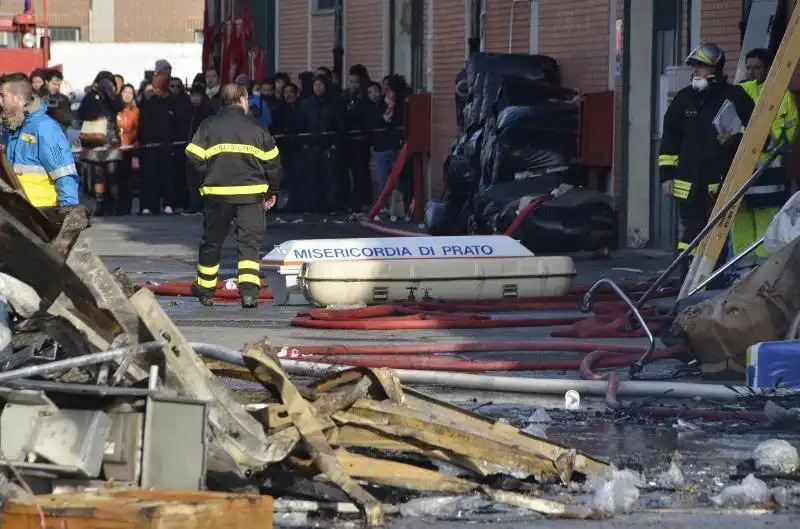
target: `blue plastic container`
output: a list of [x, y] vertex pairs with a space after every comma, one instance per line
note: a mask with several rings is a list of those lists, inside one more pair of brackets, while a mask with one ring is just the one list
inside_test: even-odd
[[786, 389], [800, 389], [800, 340], [792, 340], [790, 341], [767, 342], [755, 344], [748, 348], [746, 357], [747, 363], [747, 385], [754, 389], [761, 389], [778, 387]]

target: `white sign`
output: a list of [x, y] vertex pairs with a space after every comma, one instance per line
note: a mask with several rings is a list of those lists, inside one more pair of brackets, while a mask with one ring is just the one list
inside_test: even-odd
[[565, 395], [565, 408], [570, 411], [574, 411], [580, 409], [580, 394], [575, 390], [568, 390]]
[[508, 236], [495, 235], [491, 236], [427, 237], [406, 237], [384, 238], [298, 240], [288, 241], [277, 246], [262, 258], [262, 263], [268, 266], [292, 266], [311, 261], [374, 260], [463, 258], [532, 257], [532, 253], [517, 241]]

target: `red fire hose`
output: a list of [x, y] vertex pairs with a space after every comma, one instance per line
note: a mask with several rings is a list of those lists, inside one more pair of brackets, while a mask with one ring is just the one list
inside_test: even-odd
[[512, 223], [503, 234], [507, 236], [512, 236], [530, 214], [535, 209], [544, 202], [551, 198], [551, 195], [544, 195], [533, 200], [521, 210]]
[[360, 226], [363, 228], [376, 233], [392, 237], [415, 237], [426, 236], [427, 234], [423, 232], [414, 232], [390, 227], [381, 222], [376, 221], [363, 217], [358, 220]]
[[[386, 346], [314, 345], [287, 347], [281, 354], [288, 359], [301, 359], [305, 357], [316, 357], [345, 356], [352, 357], [378, 355], [387, 356], [406, 356], [469, 353], [516, 352], [545, 352], [550, 351], [580, 353], [588, 353], [602, 348], [610, 352], [621, 355], [642, 355], [647, 348], [640, 345], [584, 342], [564, 342], [548, 340], [514, 341], [405, 344]], [[548, 369], [569, 369], [572, 367], [558, 367], [558, 363], [547, 361], [540, 365], [552, 366]], [[563, 365], [574, 366], [577, 370], [578, 364], [571, 363]], [[605, 366], [602, 360], [601, 367]]]
[[406, 164], [408, 157], [408, 149], [407, 144], [404, 144], [400, 151], [386, 183], [380, 195], [371, 209], [367, 214], [359, 219], [359, 225], [363, 228], [383, 235], [395, 237], [423, 236], [427, 234], [421, 232], [415, 232], [398, 229], [387, 226], [382, 223], [372, 220], [378, 215], [402, 176], [402, 172]]
[[400, 179], [408, 157], [408, 147], [405, 143], [401, 149], [395, 162], [385, 185], [380, 195], [367, 215], [370, 219], [374, 217], [378, 214], [396, 186]]
[[[393, 167], [384, 189], [367, 215], [359, 219], [359, 225], [363, 228], [384, 235], [394, 237], [413, 237], [427, 235], [422, 232], [409, 231], [391, 227], [374, 220], [390, 196], [400, 179], [408, 156], [406, 143], [404, 144]], [[534, 209], [552, 197], [549, 194], [535, 199], [522, 209], [503, 235], [512, 236]]]
[[[615, 313], [591, 316], [577, 315], [524, 317], [520, 318], [501, 317], [474, 313], [478, 306], [467, 305], [465, 310], [459, 310], [458, 305], [429, 303], [421, 307], [417, 304], [378, 305], [356, 309], [338, 310], [317, 310], [299, 313], [291, 322], [292, 326], [306, 328], [337, 330], [400, 330], [539, 327], [574, 325], [569, 329], [552, 332], [554, 337], [604, 338], [644, 336], [643, 330], [627, 330], [627, 316], [624, 308]], [[644, 311], [643, 316], [651, 321], [660, 314], [654, 310]], [[555, 310], [542, 303], [540, 310]], [[654, 330], [658, 329], [657, 322], [649, 326]], [[494, 312], [502, 310], [491, 307]], [[557, 304], [558, 309], [566, 305]]]
[[[639, 359], [645, 348], [640, 347], [639, 352], [632, 354], [622, 354], [613, 351], [614, 346], [610, 347], [611, 351], [603, 351], [595, 350], [603, 344], [590, 344], [595, 347], [594, 351], [586, 355], [583, 359], [559, 360], [472, 360], [459, 358], [425, 355], [381, 354], [357, 355], [308, 355], [291, 352], [290, 359], [324, 364], [363, 367], [461, 372], [532, 371], [569, 371], [578, 370], [584, 378], [592, 380], [607, 380], [591, 373], [593, 367], [606, 368], [628, 366], [634, 361]], [[528, 350], [569, 352], [579, 348], [584, 349], [585, 344], [563, 344], [543, 341], [541, 348]], [[650, 357], [652, 361], [670, 358], [679, 353], [681, 349], [665, 349], [657, 351]], [[612, 394], [616, 395], [618, 379]]]
[[[146, 288], [158, 296], [175, 297], [192, 297], [191, 289], [192, 281], [174, 281], [176, 282], [152, 283], [148, 283], [136, 285], [137, 288]], [[217, 289], [215, 293], [215, 299], [222, 301], [238, 301], [239, 297], [238, 290], [230, 289], [226, 289], [223, 281], [217, 282]], [[266, 283], [262, 281], [262, 288], [259, 292], [259, 300], [273, 300], [272, 292], [267, 287]]]
[[[333, 365], [341, 365], [361, 367], [466, 372], [576, 370], [583, 379], [608, 381], [605, 403], [612, 409], [619, 406], [616, 396], [620, 382], [618, 375], [613, 371], [600, 374], [593, 372], [595, 368], [625, 367], [639, 359], [646, 349], [642, 346], [577, 342], [530, 341], [526, 342], [493, 342], [450, 344], [429, 344], [371, 347], [347, 346], [305, 346], [281, 349], [280, 355], [286, 359]], [[494, 361], [431, 356], [444, 353], [448, 354], [474, 352], [551, 352], [588, 353], [583, 359], [557, 360], [516, 360]], [[648, 358], [648, 362], [671, 358], [681, 353], [681, 348], [669, 348], [656, 351]]]

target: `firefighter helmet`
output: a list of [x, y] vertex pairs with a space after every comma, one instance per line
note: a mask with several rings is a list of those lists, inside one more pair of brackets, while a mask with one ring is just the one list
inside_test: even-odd
[[719, 70], [724, 68], [726, 58], [723, 50], [716, 43], [705, 42], [696, 47], [688, 56], [685, 61], [687, 65], [692, 66], [697, 64], [701, 64], [709, 66]]

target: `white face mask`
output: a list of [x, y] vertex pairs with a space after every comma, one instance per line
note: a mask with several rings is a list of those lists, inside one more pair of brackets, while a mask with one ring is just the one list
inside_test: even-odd
[[692, 88], [696, 91], [703, 91], [707, 89], [709, 85], [708, 79], [701, 77], [693, 77], [691, 83]]
[[252, 95], [256, 97], [260, 97], [261, 93], [261, 92], [257, 90], [253, 90], [252, 93]]

